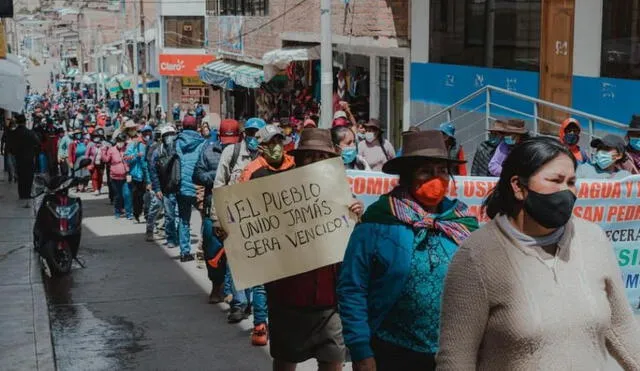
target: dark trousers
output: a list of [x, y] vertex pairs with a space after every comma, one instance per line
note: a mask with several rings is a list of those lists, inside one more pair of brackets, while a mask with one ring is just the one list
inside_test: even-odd
[[34, 178], [34, 156], [16, 156], [17, 171], [18, 179], [18, 191], [20, 199], [26, 199], [30, 198], [32, 185]]
[[59, 163], [60, 173], [60, 174], [64, 176], [69, 175], [69, 167], [66, 159]]
[[130, 184], [132, 192], [133, 206], [133, 214], [136, 219], [142, 215], [144, 203], [145, 183], [144, 181], [140, 181], [132, 180], [131, 184]]
[[126, 182], [124, 179], [120, 180], [110, 179], [110, 187], [113, 191], [114, 197], [114, 213], [116, 217], [120, 216], [124, 207], [124, 200], [122, 192], [124, 186], [125, 186]]
[[379, 371], [395, 371], [399, 370], [408, 371], [433, 371], [436, 369], [435, 360], [435, 354], [429, 353], [421, 353], [397, 346], [374, 337], [371, 342], [372, 347], [376, 363], [376, 369]]

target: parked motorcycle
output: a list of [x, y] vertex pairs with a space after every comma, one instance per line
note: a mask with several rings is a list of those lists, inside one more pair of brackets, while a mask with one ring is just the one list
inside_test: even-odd
[[75, 172], [91, 164], [91, 159], [84, 159], [79, 162], [79, 167], [72, 170], [71, 176], [63, 175], [55, 176], [50, 178], [46, 174], [35, 177], [32, 194], [36, 216], [36, 220], [33, 230], [33, 238], [34, 248], [38, 252], [45, 274], [50, 277], [65, 275], [71, 271], [72, 263], [76, 260], [81, 238], [82, 218], [82, 203], [80, 197], [69, 197], [69, 189], [74, 186], [82, 179], [75, 177]]

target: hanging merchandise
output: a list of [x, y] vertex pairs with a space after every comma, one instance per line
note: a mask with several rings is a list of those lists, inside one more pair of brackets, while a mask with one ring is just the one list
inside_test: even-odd
[[340, 100], [344, 100], [347, 88], [346, 79], [346, 73], [344, 70], [340, 70], [337, 76], [337, 93]]

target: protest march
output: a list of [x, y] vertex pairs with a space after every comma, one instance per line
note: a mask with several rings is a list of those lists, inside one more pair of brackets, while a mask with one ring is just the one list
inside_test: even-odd
[[[570, 118], [563, 122], [558, 138], [530, 134], [521, 119], [494, 120], [483, 141], [467, 159], [453, 124], [444, 121], [437, 130], [417, 127], [404, 131], [398, 152], [384, 136], [384, 125], [375, 119], [359, 122], [350, 112], [336, 111], [332, 129], [320, 129], [310, 115], [302, 120], [253, 117], [241, 122], [228, 118], [212, 125], [195, 106], [182, 116], [178, 109], [172, 121], [160, 109], [154, 119], [135, 109], [108, 107], [104, 102], [62, 101], [53, 108], [47, 95], [28, 119], [23, 114], [11, 120], [2, 138], [9, 181], [17, 182], [20, 198], [27, 201], [35, 173], [57, 179], [78, 194], [107, 191], [115, 220], [146, 225], [145, 241], [164, 240], [164, 248], [178, 253], [176, 265], [201, 267], [210, 284], [208, 303], [224, 306], [229, 324], [251, 321], [250, 345], [267, 346], [275, 370], [294, 370], [298, 364], [315, 358], [319, 370], [342, 370], [347, 361], [354, 370], [604, 369], [610, 354], [625, 370], [640, 370], [640, 331], [633, 315], [640, 312], [640, 117], [633, 116], [626, 138], [610, 134], [591, 140], [589, 151], [579, 146], [580, 123]], [[202, 222], [199, 232], [191, 225], [194, 208]], [[200, 236], [193, 255], [191, 237]]]

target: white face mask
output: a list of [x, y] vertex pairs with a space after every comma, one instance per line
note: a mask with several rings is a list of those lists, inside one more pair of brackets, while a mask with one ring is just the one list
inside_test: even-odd
[[375, 138], [375, 133], [371, 132], [366, 132], [365, 135], [365, 140], [369, 143], [373, 142]]

